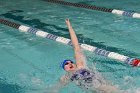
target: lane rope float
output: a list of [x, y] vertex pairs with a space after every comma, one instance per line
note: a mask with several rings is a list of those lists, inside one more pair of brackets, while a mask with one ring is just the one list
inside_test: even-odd
[[126, 16], [134, 18], [140, 18], [140, 13], [138, 13], [127, 11], [119, 10], [115, 9], [111, 9], [103, 7], [96, 7], [98, 6], [84, 4], [74, 3], [64, 1], [56, 0], [44, 0], [51, 3], [54, 3], [63, 5], [76, 7], [89, 9], [94, 10], [100, 11], [107, 12], [119, 15]]
[[[50, 39], [54, 41], [63, 43], [71, 46], [72, 45], [71, 40], [66, 38], [57, 36], [43, 31], [39, 29], [34, 28], [23, 25], [18, 24], [4, 19], [0, 19], [0, 23], [6, 25], [17, 29], [21, 31], [22, 32], [26, 32], [31, 33], [44, 38]], [[136, 66], [140, 66], [140, 60], [135, 58], [133, 58], [123, 55], [113, 52], [108, 51], [103, 49], [101, 49], [97, 47], [86, 44], [80, 44], [80, 46], [84, 49], [92, 52], [98, 55], [104, 56], [110, 58], [118, 60], [123, 62], [124, 63], [131, 64], [129, 65]]]

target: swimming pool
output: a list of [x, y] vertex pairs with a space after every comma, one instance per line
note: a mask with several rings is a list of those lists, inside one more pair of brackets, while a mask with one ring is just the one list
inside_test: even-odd
[[[67, 28], [63, 19], [70, 18], [73, 26], [78, 36], [80, 43], [84, 43], [88, 44], [111, 51], [115, 52], [132, 57], [136, 58], [140, 58], [140, 49], [139, 51], [140, 40], [139, 36], [140, 32], [139, 30], [140, 20], [122, 16], [115, 15], [103, 12], [95, 11], [84, 9], [55, 4], [49, 3], [43, 0], [39, 0], [21, 1], [13, 0], [13, 3], [10, 0], [0, 1], [1, 5], [0, 6], [1, 15], [0, 17], [14, 22], [34, 27], [53, 34], [67, 38], [69, 38], [69, 34]], [[1, 54], [0, 59], [0, 93], [42, 93], [47, 87], [57, 83], [59, 77], [65, 73], [59, 66], [63, 59], [68, 58], [74, 60], [72, 47], [43, 38], [37, 37], [31, 34], [18, 32], [17, 30], [4, 25], [0, 25], [0, 50]], [[139, 89], [140, 85], [138, 81], [139, 79], [139, 68], [135, 68], [112, 59], [102, 57], [94, 54], [90, 52], [85, 51], [88, 61], [88, 65], [96, 64], [96, 67], [99, 72], [102, 73], [105, 78], [110, 81], [115, 85], [119, 85], [119, 87], [126, 90], [129, 89]], [[106, 2], [102, 0], [98, 1], [75, 0], [71, 0], [71, 2], [83, 3], [117, 9], [124, 10], [134, 11], [140, 12], [138, 1], [129, 1], [131, 0], [124, 1], [120, 1], [120, 0], [112, 2], [111, 0], [106, 0]], [[70, 85], [60, 90], [60, 93], [86, 93], [74, 84], [70, 84]]]

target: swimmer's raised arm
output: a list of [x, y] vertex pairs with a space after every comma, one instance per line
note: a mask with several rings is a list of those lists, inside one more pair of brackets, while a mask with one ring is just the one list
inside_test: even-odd
[[80, 68], [78, 69], [85, 67], [84, 61], [83, 58], [83, 54], [81, 50], [80, 45], [79, 45], [77, 37], [73, 29], [69, 20], [70, 19], [66, 19], [66, 23], [68, 27], [71, 39], [73, 45], [75, 56], [77, 68]]

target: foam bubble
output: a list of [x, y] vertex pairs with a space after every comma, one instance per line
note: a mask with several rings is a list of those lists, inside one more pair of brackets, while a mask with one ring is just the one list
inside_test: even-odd
[[124, 80], [128, 81], [126, 80], [131, 80], [134, 79], [130, 76], [125, 76], [124, 79]]
[[41, 85], [43, 82], [42, 83], [41, 79], [34, 77], [33, 76], [31, 80], [32, 82], [33, 83], [37, 85]]

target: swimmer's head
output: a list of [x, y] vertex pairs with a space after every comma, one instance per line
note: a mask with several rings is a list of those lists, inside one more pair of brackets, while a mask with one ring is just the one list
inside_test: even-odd
[[70, 72], [75, 70], [76, 69], [76, 65], [72, 62], [74, 61], [68, 60], [64, 60], [62, 64], [62, 68], [66, 71]]

